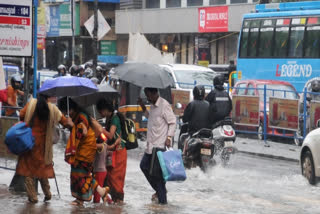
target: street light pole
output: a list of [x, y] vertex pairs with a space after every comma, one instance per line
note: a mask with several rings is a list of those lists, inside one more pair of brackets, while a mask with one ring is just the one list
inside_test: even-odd
[[94, 76], [96, 76], [97, 59], [98, 52], [97, 43], [98, 45], [97, 41], [98, 25], [98, 0], [94, 0], [94, 21], [93, 38], [93, 68]]
[[34, 63], [33, 70], [33, 97], [36, 98], [37, 90], [37, 32], [38, 18], [37, 14], [38, 6], [38, 0], [34, 0], [34, 41], [33, 46], [34, 44], [33, 50], [34, 54], [33, 55], [33, 65]]
[[71, 22], [72, 26], [72, 64], [71, 66], [75, 64], [75, 22], [74, 24], [75, 20], [74, 16], [75, 12], [74, 14], [75, 6], [75, 0], [71, 0], [70, 5], [71, 3], [71, 18], [72, 24]]

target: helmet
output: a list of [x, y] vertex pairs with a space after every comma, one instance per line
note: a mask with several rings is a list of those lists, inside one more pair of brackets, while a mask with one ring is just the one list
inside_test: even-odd
[[224, 82], [224, 76], [222, 75], [217, 75], [214, 79], [213, 83], [215, 87], [216, 86], [223, 86]]
[[312, 82], [311, 85], [312, 92], [320, 92], [320, 80], [316, 80]]
[[102, 71], [103, 70], [101, 66], [97, 66], [96, 69], [96, 71]]
[[15, 89], [19, 89], [20, 87], [20, 83], [21, 85], [22, 80], [20, 76], [21, 75], [16, 74], [12, 76], [11, 79], [11, 86]]
[[66, 71], [66, 67], [62, 64], [61, 64], [57, 67], [58, 71], [62, 70]]
[[195, 100], [202, 100], [204, 98], [205, 94], [205, 89], [203, 85], [198, 85], [194, 87], [193, 91], [193, 95]]

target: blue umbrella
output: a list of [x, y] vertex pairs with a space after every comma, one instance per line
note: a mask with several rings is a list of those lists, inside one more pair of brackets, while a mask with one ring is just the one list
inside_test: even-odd
[[95, 86], [95, 85], [90, 79], [86, 78], [77, 77], [69, 76], [63, 76], [54, 79], [50, 79], [45, 81], [42, 86], [39, 90], [39, 93], [44, 94], [50, 96], [58, 97], [59, 96], [79, 96], [95, 92], [99, 89]]
[[[71, 76], [63, 76], [54, 79], [50, 79], [45, 81], [42, 86], [39, 90], [39, 93], [54, 97], [65, 96], [69, 97], [70, 96], [79, 96], [92, 93], [97, 91], [98, 89], [95, 85], [90, 79], [86, 78], [77, 77]], [[67, 104], [67, 114], [69, 117], [69, 102]], [[68, 98], [67, 101], [69, 101], [70, 100]]]

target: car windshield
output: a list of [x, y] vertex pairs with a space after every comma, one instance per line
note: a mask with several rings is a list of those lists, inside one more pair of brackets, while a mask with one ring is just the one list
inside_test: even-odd
[[206, 88], [211, 89], [211, 88], [213, 85], [213, 78], [217, 75], [213, 72], [209, 71], [186, 70], [175, 70], [174, 72], [178, 83], [181, 88], [188, 89], [192, 89], [194, 86], [194, 84], [200, 85], [204, 85], [205, 87]]
[[[298, 99], [298, 97], [295, 91], [292, 87], [288, 85], [274, 84], [267, 84], [267, 102], [269, 102], [269, 97], [273, 97], [291, 99]], [[264, 85], [260, 84], [261, 85], [257, 85], [258, 90], [259, 94], [260, 100], [263, 100], [264, 98]]]

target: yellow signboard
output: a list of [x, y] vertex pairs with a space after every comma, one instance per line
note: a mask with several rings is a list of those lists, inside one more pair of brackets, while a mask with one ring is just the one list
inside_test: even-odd
[[320, 120], [320, 102], [318, 101], [311, 101], [310, 108], [310, 131], [314, 129], [318, 128], [317, 125], [318, 120]]
[[298, 130], [298, 126], [299, 120], [298, 121], [299, 107], [299, 100], [295, 99], [283, 99], [272, 97], [270, 97], [269, 102], [269, 127], [274, 128], [278, 128], [295, 131]]
[[209, 65], [209, 61], [205, 60], [198, 60], [198, 65], [201, 66], [208, 67]]
[[[175, 114], [176, 115], [182, 116], [184, 111], [184, 110], [190, 101], [190, 91], [186, 91], [174, 89], [171, 89], [172, 99], [172, 107]], [[181, 109], [176, 108], [176, 104], [179, 103], [183, 106], [182, 107]]]
[[232, 112], [232, 118], [235, 124], [237, 125], [258, 126], [259, 126], [259, 120], [260, 122], [259, 115], [259, 96], [238, 96], [234, 95], [232, 98], [232, 103], [233, 107]]

